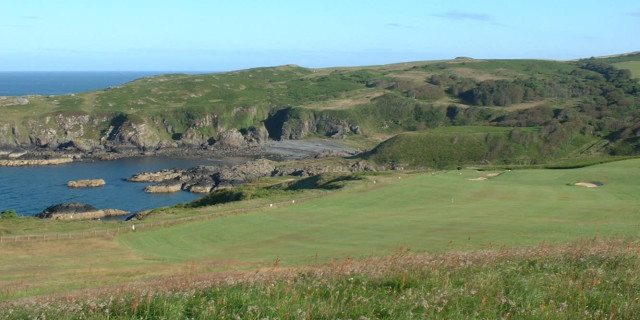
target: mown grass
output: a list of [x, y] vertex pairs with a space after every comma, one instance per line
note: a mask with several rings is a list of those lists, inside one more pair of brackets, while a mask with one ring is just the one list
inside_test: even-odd
[[[146, 256], [168, 261], [231, 259], [259, 264], [269, 263], [277, 257], [286, 265], [307, 263], [318, 258], [324, 261], [337, 257], [391, 254], [399, 245], [419, 251], [438, 251], [487, 248], [494, 246], [530, 246], [541, 242], [556, 243], [570, 241], [586, 236], [638, 235], [640, 202], [633, 195], [640, 191], [636, 182], [640, 174], [636, 167], [640, 160], [628, 160], [579, 169], [565, 170], [526, 170], [508, 171], [484, 181], [469, 180], [487, 176], [487, 171], [456, 170], [438, 174], [422, 174], [403, 176], [370, 177], [369, 182], [344, 192], [336, 192], [315, 200], [280, 208], [266, 208], [253, 213], [193, 223], [143, 233], [123, 235], [117, 239], [124, 245]], [[571, 185], [581, 181], [603, 183], [603, 187], [591, 189]]]
[[5, 303], [0, 310], [0, 316], [11, 318], [120, 319], [422, 319], [633, 319], [640, 313], [640, 303], [637, 298], [640, 280], [640, 244], [635, 240], [612, 240], [586, 239], [579, 242], [561, 246], [543, 245], [527, 249], [512, 250], [508, 249], [428, 255], [416, 255], [400, 250], [390, 257], [335, 261], [329, 264], [306, 268], [284, 269], [275, 266], [269, 269], [214, 277], [204, 277], [194, 274], [142, 286], [86, 292], [59, 298], [27, 300]]

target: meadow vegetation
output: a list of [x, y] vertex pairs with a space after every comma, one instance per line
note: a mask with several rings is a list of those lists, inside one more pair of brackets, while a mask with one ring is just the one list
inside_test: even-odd
[[278, 268], [276, 263], [269, 269], [212, 276], [191, 273], [158, 282], [96, 290], [59, 297], [35, 299], [1, 304], [0, 316], [8, 318], [121, 319], [239, 319], [425, 319], [514, 318], [525, 319], [633, 319], [640, 311], [640, 304], [637, 300], [639, 278], [640, 244], [631, 240], [585, 239], [576, 243], [558, 246], [541, 245], [526, 249], [506, 249], [424, 255], [401, 250], [388, 257], [359, 260], [336, 260], [331, 263], [302, 268]]

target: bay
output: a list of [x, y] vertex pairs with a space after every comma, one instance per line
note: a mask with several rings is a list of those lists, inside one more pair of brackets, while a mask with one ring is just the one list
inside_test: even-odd
[[[130, 182], [123, 180], [134, 174], [147, 171], [155, 171], [171, 168], [187, 168], [199, 165], [233, 165], [245, 159], [191, 159], [152, 157], [154, 158], [131, 158], [112, 161], [74, 162], [69, 164], [54, 166], [30, 167], [0, 167], [0, 211], [13, 209], [20, 215], [32, 216], [55, 204], [76, 201], [89, 204], [100, 209], [112, 208], [135, 212], [192, 201], [202, 196], [183, 191], [169, 194], [153, 194], [145, 193], [144, 188], [150, 183], [140, 183]], [[98, 178], [106, 180], [106, 186], [95, 188], [67, 188], [67, 182], [73, 180]]]

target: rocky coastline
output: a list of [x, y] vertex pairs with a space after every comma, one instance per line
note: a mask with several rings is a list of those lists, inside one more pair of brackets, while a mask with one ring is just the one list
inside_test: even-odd
[[[334, 157], [338, 158], [357, 154], [359, 150], [346, 147], [326, 139], [302, 140], [270, 141], [262, 144], [250, 146], [206, 149], [200, 148], [164, 148], [148, 151], [127, 148], [108, 152], [83, 152], [68, 150], [13, 149], [0, 151], [0, 161], [21, 161], [19, 165], [36, 165], [69, 163], [75, 161], [105, 161], [136, 157], [218, 158], [238, 157], [240, 159], [257, 159], [233, 166], [201, 166], [185, 169], [166, 169], [155, 172], [143, 172], [125, 179], [131, 182], [154, 183], [144, 188], [147, 193], [169, 193], [183, 191], [201, 194], [205, 194], [217, 189], [235, 187], [262, 177], [287, 175], [302, 176], [313, 175], [331, 171], [352, 171], [375, 170], [373, 167], [342, 158], [343, 162], [349, 162], [330, 166], [314, 164], [306, 164], [300, 159], [306, 159], [314, 163], [316, 159]], [[36, 217], [51, 219], [99, 219], [111, 216], [127, 216], [130, 212], [114, 209], [85, 208], [83, 209], [51, 206]], [[98, 187], [105, 185], [104, 179], [86, 179], [67, 182], [67, 186], [71, 188]]]
[[127, 158], [142, 157], [169, 157], [192, 158], [225, 158], [232, 157], [265, 158], [277, 161], [297, 159], [339, 156], [349, 156], [359, 153], [357, 149], [346, 147], [325, 139], [311, 140], [285, 140], [281, 141], [265, 140], [260, 143], [255, 142], [250, 144], [238, 142], [234, 144], [228, 141], [241, 141], [228, 138], [211, 146], [167, 146], [150, 149], [141, 149], [128, 144], [124, 144], [107, 148], [97, 148], [83, 151], [78, 149], [45, 149], [31, 146], [17, 147], [0, 147], [0, 166], [42, 166], [66, 164], [76, 161], [110, 161]]

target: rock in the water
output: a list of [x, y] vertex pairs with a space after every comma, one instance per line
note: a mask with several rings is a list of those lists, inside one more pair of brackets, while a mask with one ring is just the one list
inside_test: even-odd
[[108, 217], [123, 216], [131, 214], [131, 212], [117, 209], [104, 209], [103, 211], [105, 215], [104, 216], [104, 217]]
[[134, 182], [157, 182], [170, 180], [175, 179], [181, 176], [182, 170], [172, 169], [166, 169], [156, 172], [145, 172], [138, 174], [126, 179], [127, 181]]
[[104, 212], [90, 205], [78, 202], [73, 202], [69, 203], [63, 203], [51, 206], [47, 208], [41, 213], [35, 216], [40, 218], [57, 219], [74, 219], [74, 215], [76, 219], [96, 219], [104, 216]]
[[212, 178], [208, 176], [202, 176], [204, 177], [190, 181], [183, 186], [183, 188], [190, 192], [195, 193], [208, 193], [216, 186], [216, 182]]
[[90, 205], [78, 202], [72, 202], [70, 203], [63, 203], [51, 206], [47, 208], [41, 213], [36, 215], [36, 217], [46, 219], [75, 220], [99, 219], [104, 217], [128, 215], [130, 213], [126, 211], [115, 209], [109, 209], [101, 210]]
[[147, 186], [144, 191], [148, 193], [172, 193], [180, 191], [182, 188], [183, 183], [179, 180], [170, 180], [172, 181], [167, 181], [163, 182], [153, 185]]
[[94, 187], [100, 187], [105, 185], [107, 183], [102, 179], [82, 179], [84, 180], [80, 180], [70, 181], [68, 182], [67, 186], [73, 188]]
[[68, 163], [73, 162], [73, 158], [55, 158], [53, 159], [0, 159], [0, 166], [32, 166], [51, 165], [55, 165]]

